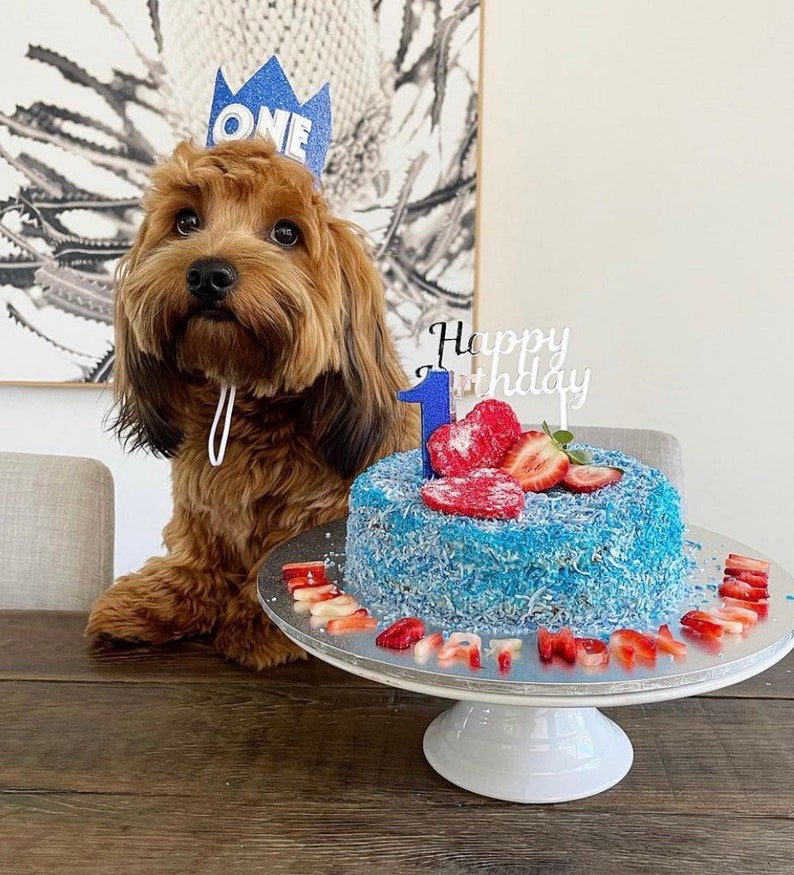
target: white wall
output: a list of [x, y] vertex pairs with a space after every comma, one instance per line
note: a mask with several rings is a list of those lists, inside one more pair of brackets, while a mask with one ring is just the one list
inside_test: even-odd
[[[789, 535], [794, 466], [788, 461], [794, 418], [789, 389], [794, 369], [789, 333], [794, 319], [794, 5], [786, 0], [753, 3], [748, 0], [611, 0], [597, 4], [587, 0], [485, 0], [485, 49], [478, 318], [481, 328], [570, 325], [572, 332], [570, 363], [593, 368], [592, 386], [585, 410], [570, 421], [603, 425], [656, 427], [676, 433], [684, 444], [690, 521], [750, 543], [794, 570], [794, 539]], [[100, 426], [110, 395], [94, 389], [0, 387], [0, 448], [91, 455], [106, 461], [115, 473], [117, 493], [117, 570], [130, 570], [160, 547], [160, 530], [169, 513], [167, 463], [122, 453]], [[529, 400], [521, 402], [522, 418], [538, 419]]]
[[794, 4], [785, 0], [754, 3], [747, 0], [631, 0], [544, 2], [540, 0], [486, 0], [484, 110], [480, 254], [481, 326], [571, 325], [572, 360], [593, 369], [592, 386], [585, 410], [571, 420], [602, 425], [658, 427], [679, 435], [684, 447], [690, 521], [754, 545], [794, 570], [791, 513], [794, 477], [789, 448], [794, 432], [792, 327], [794, 311]]

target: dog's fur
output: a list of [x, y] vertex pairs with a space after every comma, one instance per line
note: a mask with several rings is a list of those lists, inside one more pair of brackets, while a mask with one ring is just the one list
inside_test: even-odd
[[[406, 382], [385, 323], [385, 304], [381, 280], [355, 227], [332, 216], [308, 169], [275, 153], [268, 140], [226, 143], [205, 151], [185, 142], [154, 173], [143, 203], [145, 216], [134, 245], [119, 267], [116, 303], [116, 428], [127, 443], [172, 459], [174, 515], [163, 532], [167, 556], [150, 559], [139, 572], [123, 576], [97, 600], [86, 632], [158, 644], [186, 636], [213, 634], [216, 649], [227, 658], [257, 669], [299, 658], [303, 653], [271, 625], [256, 601], [256, 575], [264, 557], [275, 546], [309, 528], [345, 515], [351, 479], [379, 457], [417, 444], [416, 406], [399, 403], [395, 394]], [[205, 257], [222, 258], [234, 265], [239, 277], [229, 296], [210, 314], [188, 292], [185, 274], [192, 263]], [[236, 385], [237, 393], [226, 458], [220, 468], [209, 465], [207, 443], [222, 383]], [[279, 219], [289, 219], [300, 227], [301, 241], [288, 250], [271, 241], [268, 234]], [[202, 218], [201, 229], [183, 237], [175, 229], [176, 216], [188, 207]]]

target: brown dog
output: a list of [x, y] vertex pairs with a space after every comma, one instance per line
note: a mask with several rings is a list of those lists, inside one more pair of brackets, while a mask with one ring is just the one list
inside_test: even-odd
[[[302, 652], [271, 625], [257, 602], [256, 575], [262, 559], [273, 547], [309, 528], [345, 515], [351, 479], [379, 457], [417, 444], [416, 406], [399, 403], [395, 393], [407, 383], [385, 325], [385, 303], [381, 281], [354, 226], [332, 216], [308, 169], [275, 153], [268, 140], [229, 142], [206, 151], [182, 142], [169, 160], [155, 170], [143, 203], [145, 216], [135, 244], [120, 265], [116, 307], [116, 428], [128, 444], [172, 459], [174, 514], [163, 533], [168, 555], [150, 559], [139, 572], [123, 576], [97, 600], [86, 631], [153, 644], [211, 632], [220, 654], [250, 667], [261, 668], [294, 659]], [[214, 468], [208, 457], [208, 441], [223, 385], [237, 389], [224, 463]]]

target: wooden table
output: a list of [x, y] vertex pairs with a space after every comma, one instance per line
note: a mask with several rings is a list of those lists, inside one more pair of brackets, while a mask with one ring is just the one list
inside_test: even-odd
[[708, 695], [652, 705], [605, 709], [629, 734], [635, 749], [635, 764], [625, 781], [601, 795], [561, 805], [525, 806], [474, 796], [445, 782], [425, 762], [421, 741], [427, 724], [450, 703], [361, 680], [314, 660], [259, 675], [224, 663], [203, 643], [193, 642], [157, 649], [96, 647], [81, 637], [85, 617], [74, 613], [0, 612], [0, 873], [277, 873], [489, 873], [733, 873], [756, 872], [794, 873], [794, 654], [756, 678]]

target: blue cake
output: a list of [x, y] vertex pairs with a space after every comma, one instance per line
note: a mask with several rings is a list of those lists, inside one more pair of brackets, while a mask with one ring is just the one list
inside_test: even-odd
[[674, 615], [688, 591], [681, 498], [664, 474], [622, 453], [578, 445], [592, 452], [594, 464], [621, 468], [625, 474], [619, 482], [590, 493], [574, 493], [558, 487], [544, 493], [526, 493], [521, 514], [511, 521], [478, 519], [432, 510], [421, 501], [422, 459], [420, 450], [394, 454], [376, 463], [356, 479], [351, 490], [347, 528], [345, 579], [360, 602], [386, 624], [406, 615], [419, 616], [429, 628], [521, 635], [543, 626], [554, 630], [569, 625], [577, 636], [603, 636], [618, 628], [654, 629]]

